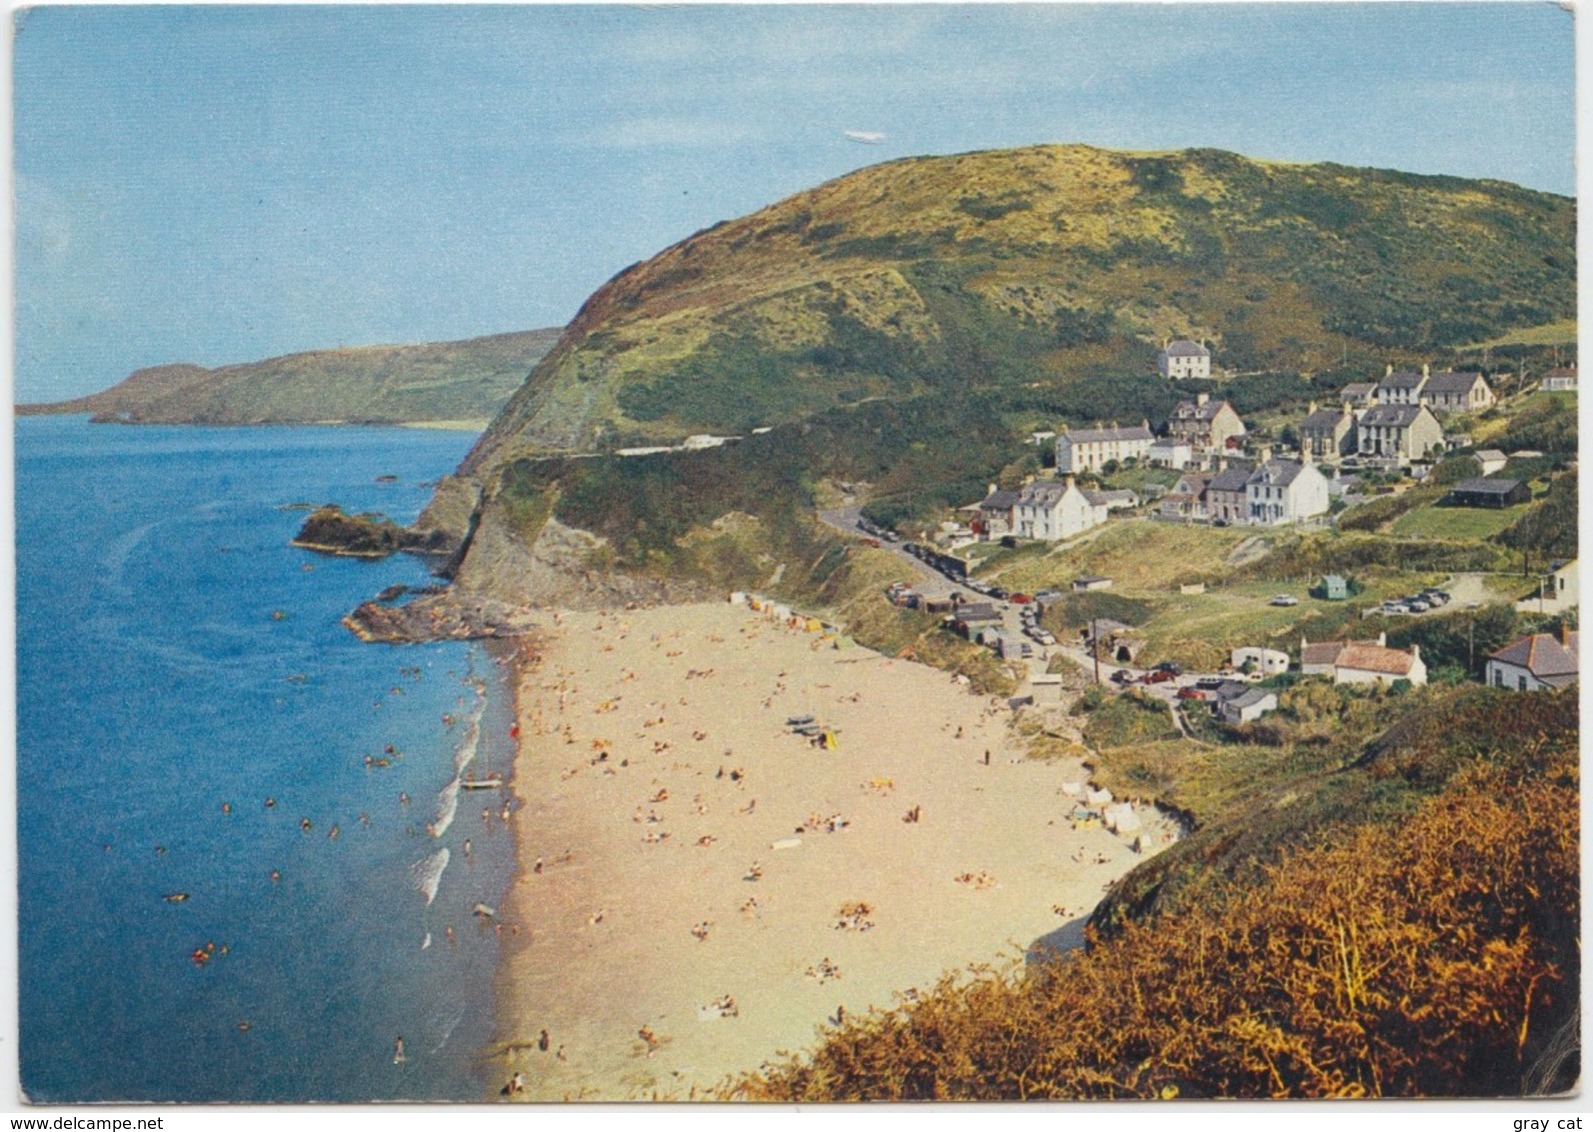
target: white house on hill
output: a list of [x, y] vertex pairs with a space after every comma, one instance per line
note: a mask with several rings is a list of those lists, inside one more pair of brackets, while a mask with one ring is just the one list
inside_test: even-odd
[[1141, 425], [1127, 428], [1064, 429], [1056, 441], [1056, 466], [1059, 476], [1083, 472], [1099, 472], [1102, 466], [1110, 460], [1145, 459], [1154, 439], [1146, 420]]
[[1273, 459], [1260, 464], [1248, 477], [1245, 483], [1247, 522], [1262, 525], [1279, 525], [1299, 522], [1327, 512], [1330, 504], [1328, 480], [1312, 463]]
[[1162, 377], [1177, 379], [1188, 378], [1205, 379], [1211, 376], [1211, 352], [1203, 344], [1184, 339], [1167, 342], [1158, 354], [1158, 370]]
[[1027, 485], [1020, 490], [1013, 512], [1012, 532], [1019, 538], [1053, 541], [1070, 538], [1107, 520], [1108, 507], [1091, 502], [1086, 492], [1078, 488], [1072, 476], [1068, 475], [1061, 480], [1039, 481]]

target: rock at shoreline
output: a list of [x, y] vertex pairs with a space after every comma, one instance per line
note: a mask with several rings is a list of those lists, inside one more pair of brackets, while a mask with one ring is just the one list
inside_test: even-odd
[[539, 627], [531, 609], [477, 596], [461, 597], [450, 591], [439, 594], [428, 594], [400, 606], [383, 605], [373, 600], [363, 603], [343, 619], [343, 624], [363, 641], [396, 644], [448, 640], [519, 637], [533, 632]]
[[447, 537], [439, 532], [414, 532], [400, 526], [384, 516], [373, 514], [350, 515], [335, 505], [326, 505], [315, 510], [306, 520], [291, 545], [330, 555], [378, 558], [400, 551], [446, 556], [454, 548]]

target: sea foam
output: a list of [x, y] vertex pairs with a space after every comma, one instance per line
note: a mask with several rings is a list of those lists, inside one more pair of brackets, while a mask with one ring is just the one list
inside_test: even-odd
[[442, 875], [450, 859], [450, 850], [444, 845], [432, 856], [411, 864], [410, 871], [412, 886], [425, 897], [428, 906], [434, 901]]

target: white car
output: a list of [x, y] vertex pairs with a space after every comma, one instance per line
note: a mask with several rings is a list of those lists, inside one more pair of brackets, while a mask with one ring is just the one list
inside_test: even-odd
[[1298, 599], [1291, 595], [1285, 594], [1280, 594], [1270, 598], [1269, 605], [1273, 606], [1286, 607], [1298, 605]]

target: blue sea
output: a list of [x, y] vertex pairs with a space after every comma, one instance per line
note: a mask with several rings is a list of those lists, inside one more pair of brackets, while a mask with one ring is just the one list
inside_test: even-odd
[[509, 772], [511, 705], [502, 674], [479, 644], [393, 646], [362, 644], [339, 623], [344, 613], [391, 584], [427, 584], [427, 565], [403, 555], [375, 562], [325, 557], [289, 546], [305, 515], [291, 505], [329, 501], [410, 521], [429, 498], [427, 483], [453, 470], [474, 438], [468, 434], [396, 429], [91, 426], [83, 416], [16, 421], [20, 1065], [23, 1091], [36, 1101], [264, 1101], [479, 1100], [487, 1090], [479, 1057], [492, 1036], [492, 981], [503, 941], [474, 905], [499, 906], [514, 868], [511, 825], [498, 815], [507, 793], [457, 790], [457, 777]]

